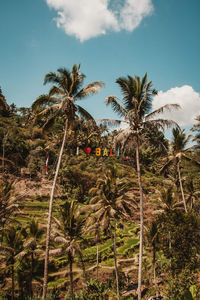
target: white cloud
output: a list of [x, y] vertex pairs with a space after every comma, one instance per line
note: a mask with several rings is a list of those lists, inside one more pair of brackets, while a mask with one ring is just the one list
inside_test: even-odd
[[185, 85], [181, 87], [178, 87], [172, 88], [166, 92], [160, 91], [159, 90], [158, 94], [154, 97], [152, 105], [154, 110], [166, 104], [179, 104], [181, 107], [181, 109], [175, 111], [167, 112], [158, 116], [166, 119], [170, 119], [175, 121], [181, 126], [191, 126], [196, 121], [194, 120], [196, 116], [200, 115], [200, 94], [195, 91], [191, 86]]
[[126, 0], [125, 4], [120, 13], [120, 27], [127, 30], [128, 31], [132, 31], [137, 27], [138, 27], [141, 22], [143, 18], [149, 15], [153, 12], [153, 6], [151, 1], [147, 0], [137, 1], [139, 0]]
[[129, 31], [133, 31], [141, 22], [143, 18], [149, 15], [153, 12], [153, 7], [152, 0], [125, 0], [123, 4], [117, 0], [46, 0], [48, 6], [56, 10], [58, 15], [55, 19], [56, 21], [57, 27], [62, 28], [66, 34], [74, 36], [81, 41], [87, 40], [100, 35], [105, 34], [109, 31], [119, 31], [122, 29]]

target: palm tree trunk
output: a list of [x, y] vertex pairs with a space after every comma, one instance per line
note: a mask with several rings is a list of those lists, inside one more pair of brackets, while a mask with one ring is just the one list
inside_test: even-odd
[[116, 245], [116, 221], [114, 224], [114, 237], [111, 233], [113, 246], [114, 255], [115, 271], [116, 277], [116, 281], [117, 295], [117, 299], [120, 300], [119, 287], [119, 280], [118, 273], [117, 260]]
[[153, 260], [152, 264], [153, 266], [153, 270], [154, 284], [156, 292], [156, 298], [158, 295], [158, 290], [156, 278], [156, 254], [155, 245], [153, 248]]
[[85, 267], [85, 265], [82, 253], [80, 252], [79, 254], [82, 267], [83, 273], [83, 277], [86, 282], [87, 280], [87, 275]]
[[32, 251], [31, 256], [31, 269], [30, 284], [30, 292], [31, 298], [33, 295], [32, 283], [33, 279], [33, 272], [34, 260], [34, 256]]
[[5, 160], [4, 162], [5, 156], [5, 146], [8, 133], [8, 131], [6, 135], [4, 132], [4, 135], [2, 143], [2, 159], [3, 157], [2, 162], [2, 171], [4, 174], [5, 168]]
[[12, 278], [12, 300], [14, 300], [14, 293], [15, 289], [14, 282], [14, 261], [11, 267], [11, 271], [12, 275], [11, 274]]
[[182, 181], [180, 171], [180, 163], [177, 164], [177, 169], [178, 173], [180, 186], [182, 197], [183, 202], [185, 211], [187, 214], [187, 209], [186, 202], [183, 189]]
[[67, 134], [68, 128], [68, 120], [66, 120], [65, 126], [63, 139], [58, 161], [55, 174], [51, 192], [50, 200], [49, 205], [49, 209], [48, 220], [47, 229], [46, 244], [45, 259], [44, 272], [43, 291], [42, 300], [46, 300], [47, 287], [48, 277], [48, 273], [49, 253], [49, 249], [50, 237], [51, 227], [52, 215], [53, 203], [55, 188], [57, 180], [58, 174], [60, 168], [61, 160], [63, 152]]
[[136, 160], [137, 166], [138, 180], [140, 195], [140, 236], [139, 255], [139, 260], [138, 279], [138, 300], [141, 300], [141, 295], [142, 277], [142, 267], [143, 249], [143, 225], [144, 221], [143, 212], [143, 192], [142, 187], [141, 174], [139, 156], [139, 139], [137, 134], [136, 151]]
[[170, 270], [172, 268], [172, 264], [171, 253], [171, 247], [172, 249], [171, 240], [171, 231], [169, 231], [169, 245], [170, 259]]
[[18, 283], [19, 295], [19, 299], [23, 300], [24, 299], [23, 286], [23, 280], [21, 275], [18, 271]]
[[97, 276], [97, 282], [98, 280], [98, 276], [99, 262], [99, 245], [97, 241], [97, 271], [96, 269], [97, 273], [96, 272]]
[[72, 253], [69, 253], [69, 257], [70, 271], [70, 283], [71, 295], [71, 299], [74, 300], [74, 296], [73, 281], [73, 258], [71, 254]]

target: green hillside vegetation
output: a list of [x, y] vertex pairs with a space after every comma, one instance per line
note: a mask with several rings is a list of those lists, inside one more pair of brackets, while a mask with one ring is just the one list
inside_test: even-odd
[[[116, 120], [103, 119], [98, 122], [75, 101], [98, 92], [104, 83], [96, 81], [82, 88], [84, 76], [80, 71], [80, 66], [73, 65], [72, 71], [64, 68], [46, 75], [45, 84], [50, 83], [49, 94], [38, 97], [30, 108], [17, 107], [13, 104], [9, 106], [0, 89], [0, 299], [44, 299], [139, 299], [149, 300], [153, 295], [157, 299], [179, 300], [200, 299], [200, 274], [199, 270], [200, 246], [200, 148], [199, 147], [200, 115], [192, 129], [193, 136], [188, 136], [174, 121], [161, 119], [158, 114], [164, 110], [179, 109], [175, 102], [172, 107], [164, 106], [152, 114], [152, 98], [157, 92], [147, 80], [147, 74], [142, 78], [129, 76], [125, 78], [119, 77], [116, 81], [121, 89], [122, 101], [110, 95], [106, 100], [116, 114]], [[95, 148], [112, 149], [115, 154], [120, 150], [120, 156], [95, 155]], [[115, 130], [111, 125], [119, 123], [122, 118], [127, 122], [128, 130]], [[167, 140], [163, 132], [165, 127], [172, 128], [173, 141]], [[45, 290], [44, 266], [45, 262], [48, 267], [46, 274], [47, 285]], [[91, 148], [91, 154], [85, 154], [84, 148]], [[195, 146], [190, 147], [191, 140], [195, 141]], [[52, 212], [49, 211], [49, 203], [52, 203]], [[49, 245], [49, 259], [47, 255], [47, 245]], [[48, 173], [46, 167], [46, 161], [48, 157]], [[48, 214], [51, 218], [49, 228]], [[55, 190], [51, 191], [54, 182]]]

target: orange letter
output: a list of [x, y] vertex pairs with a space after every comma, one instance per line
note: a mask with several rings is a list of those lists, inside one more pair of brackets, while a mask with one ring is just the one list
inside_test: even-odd
[[110, 149], [110, 156], [113, 156], [111, 157], [115, 156], [116, 156], [116, 155], [112, 153], [112, 149]]

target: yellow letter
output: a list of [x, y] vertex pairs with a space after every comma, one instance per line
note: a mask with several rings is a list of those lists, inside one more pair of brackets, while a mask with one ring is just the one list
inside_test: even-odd
[[96, 156], [100, 156], [101, 154], [101, 148], [96, 148]]
[[103, 152], [103, 156], [108, 156], [108, 150], [105, 148]]

